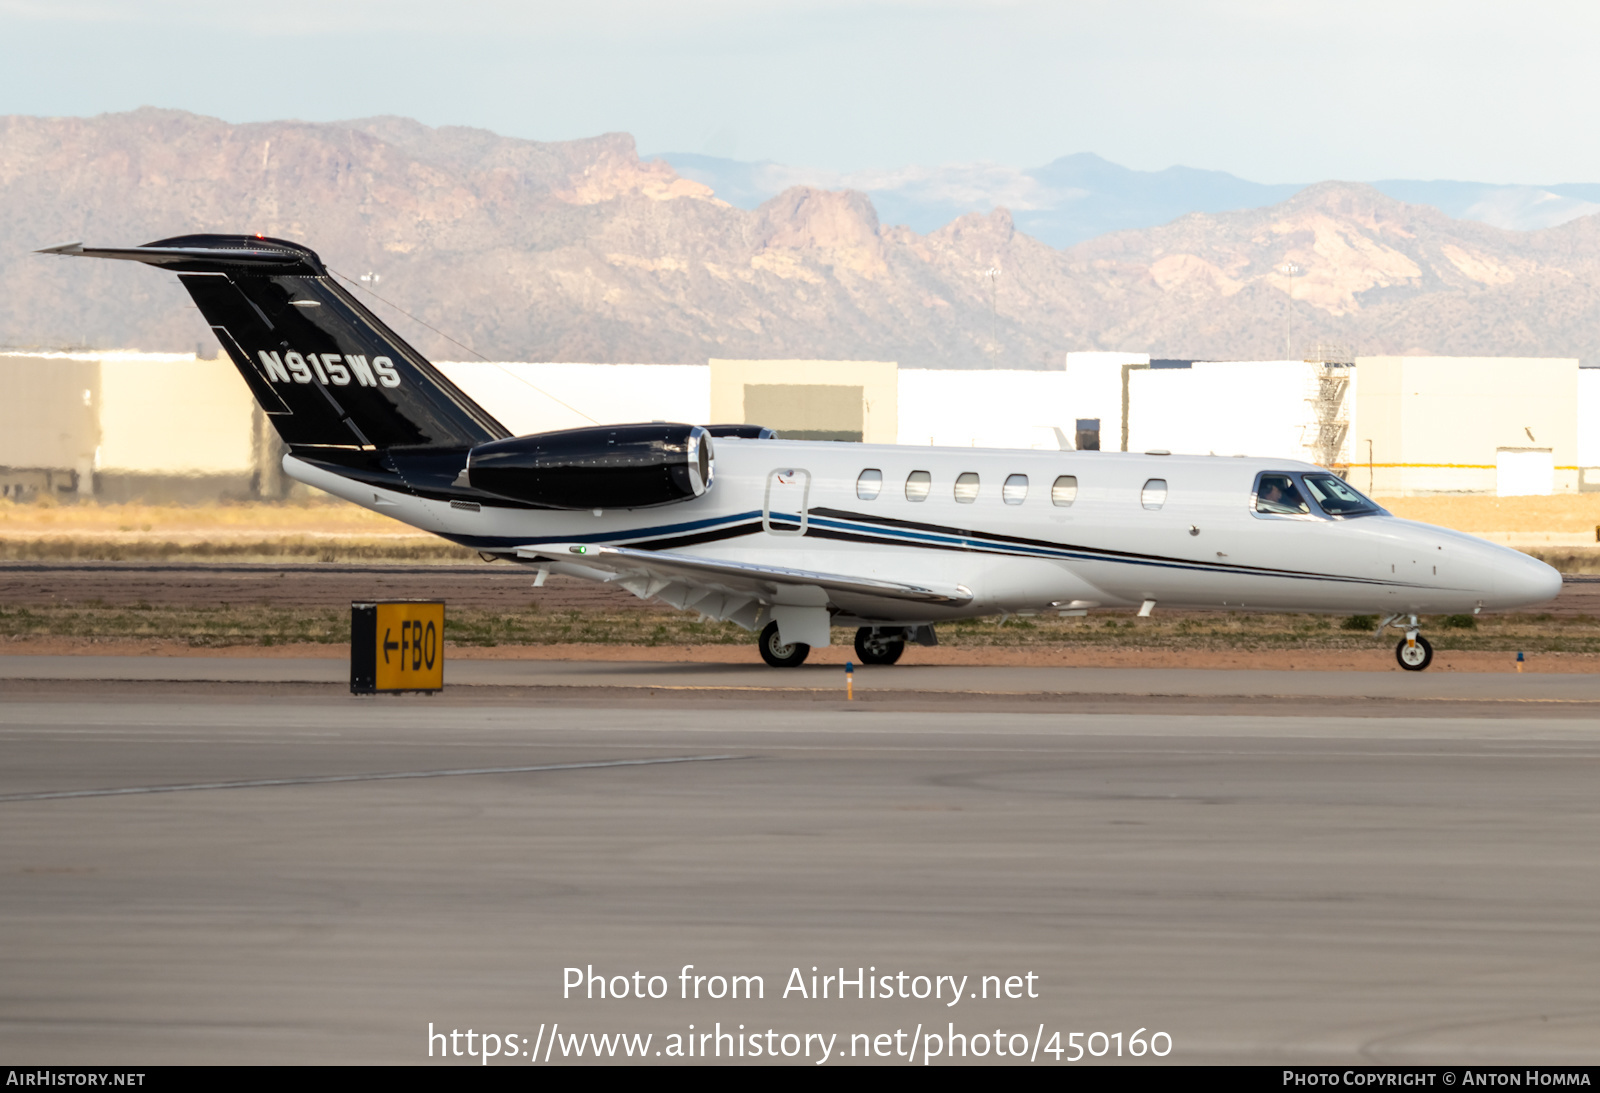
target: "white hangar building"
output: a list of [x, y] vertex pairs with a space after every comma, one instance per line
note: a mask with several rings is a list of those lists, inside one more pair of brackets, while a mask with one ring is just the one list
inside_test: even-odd
[[[1284, 456], [1333, 466], [1360, 488], [1382, 496], [1451, 493], [1545, 494], [1600, 489], [1600, 369], [1581, 368], [1574, 358], [1369, 357], [1304, 361], [1168, 361], [1137, 353], [1067, 353], [1063, 368], [1048, 370], [925, 370], [878, 361], [713, 360], [704, 365], [495, 362], [442, 362], [439, 368], [515, 433], [647, 420], [762, 423], [790, 437], [918, 445], [1125, 450]], [[0, 353], [0, 495], [24, 497], [43, 489], [65, 496], [185, 501], [282, 497], [281, 446], [229, 362], [181, 354], [122, 352], [22, 353]]]
[[440, 366], [516, 433], [654, 418], [765, 424], [788, 436], [919, 445], [1043, 448], [1088, 447], [1115, 450], [1284, 456], [1335, 467], [1359, 487], [1381, 495], [1449, 493], [1555, 493], [1600, 488], [1600, 369], [1580, 369], [1577, 359], [1530, 358], [1375, 357], [1338, 361], [1165, 361], [1130, 353], [1070, 353], [1062, 370], [922, 370], [869, 361], [711, 361], [707, 366], [461, 363]]

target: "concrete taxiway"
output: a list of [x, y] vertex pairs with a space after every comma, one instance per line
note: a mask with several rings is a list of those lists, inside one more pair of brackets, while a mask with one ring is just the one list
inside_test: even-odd
[[[1090, 673], [936, 669], [901, 695], [931, 704], [816, 702], [803, 709], [755, 684], [773, 674], [718, 667], [457, 663], [490, 681], [432, 697], [356, 699], [306, 673], [343, 670], [338, 662], [0, 657], [0, 1053], [35, 1063], [428, 1061], [427, 1026], [532, 1037], [557, 1023], [567, 1032], [679, 1034], [714, 1027], [874, 1036], [920, 1026], [964, 1032], [1168, 1032], [1175, 1062], [1589, 1062], [1600, 1033], [1596, 777], [1600, 772], [1600, 720], [1588, 677], [1490, 677], [1431, 677], [1321, 673]], [[794, 969], [920, 975], [1036, 975], [1037, 998], [934, 1000], [782, 997]], [[1113, 712], [1086, 712], [1060, 690], [1038, 711], [955, 705], [967, 683], [1128, 691]], [[566, 967], [660, 976], [672, 989], [662, 1000], [562, 998]], [[678, 998], [683, 965], [707, 975], [762, 975], [766, 997], [747, 1001]], [[1441, 698], [1346, 714], [1367, 687], [1422, 684]], [[1265, 717], [1231, 696], [1291, 694]], [[1484, 716], [1460, 716], [1461, 702], [1492, 703], [1533, 682]]]

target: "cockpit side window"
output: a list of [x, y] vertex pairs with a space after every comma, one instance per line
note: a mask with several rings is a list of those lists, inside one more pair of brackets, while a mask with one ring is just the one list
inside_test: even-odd
[[1301, 475], [1306, 487], [1320, 508], [1330, 516], [1343, 517], [1382, 514], [1385, 510], [1336, 476], [1327, 473]]
[[1260, 514], [1295, 516], [1311, 514], [1311, 510], [1291, 475], [1284, 474], [1264, 473], [1257, 478], [1254, 501], [1254, 510]]

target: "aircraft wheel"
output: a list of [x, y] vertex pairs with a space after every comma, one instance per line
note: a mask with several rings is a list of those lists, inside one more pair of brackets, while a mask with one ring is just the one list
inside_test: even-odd
[[1431, 644], [1423, 637], [1418, 635], [1413, 644], [1403, 637], [1396, 647], [1396, 659], [1402, 668], [1409, 671], [1422, 671], [1430, 665], [1433, 655]]
[[899, 660], [905, 650], [905, 641], [903, 636], [890, 637], [879, 633], [872, 627], [860, 627], [856, 634], [854, 644], [858, 656], [863, 665], [892, 665]]
[[773, 621], [768, 623], [761, 633], [758, 644], [762, 658], [768, 665], [776, 668], [797, 666], [804, 662], [810, 652], [810, 645], [803, 643], [783, 644], [780, 639], [777, 623]]

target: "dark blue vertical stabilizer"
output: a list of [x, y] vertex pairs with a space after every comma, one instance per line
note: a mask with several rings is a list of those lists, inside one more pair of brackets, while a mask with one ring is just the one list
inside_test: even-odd
[[297, 454], [348, 462], [344, 453], [413, 449], [466, 449], [510, 433], [333, 279], [315, 252], [292, 242], [253, 236], [192, 235], [161, 240], [132, 248], [90, 248], [75, 243], [44, 252], [140, 261], [175, 271], [286, 444]]

